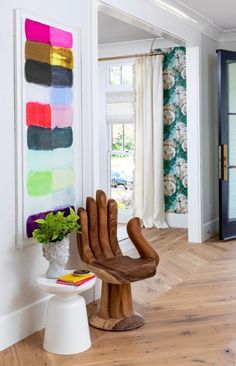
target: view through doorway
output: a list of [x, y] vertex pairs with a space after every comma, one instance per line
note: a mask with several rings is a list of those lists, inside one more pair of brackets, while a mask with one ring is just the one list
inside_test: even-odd
[[135, 97], [133, 87], [133, 62], [120, 63], [108, 65], [107, 69], [108, 77], [108, 82], [106, 94], [106, 115], [109, 141], [108, 160], [108, 191], [111, 197], [117, 201], [119, 210], [119, 222], [125, 222], [132, 213], [133, 205], [134, 161], [135, 139]]

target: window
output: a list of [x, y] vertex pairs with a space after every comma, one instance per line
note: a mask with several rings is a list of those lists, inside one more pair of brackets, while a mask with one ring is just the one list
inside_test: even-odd
[[126, 65], [122, 65], [110, 66], [109, 69], [109, 84], [112, 85], [132, 85], [133, 83], [133, 69], [132, 64], [128, 64]]
[[106, 116], [109, 133], [108, 132], [109, 140], [108, 144], [109, 148], [108, 154], [109, 174], [109, 179], [108, 183], [111, 197], [118, 201], [119, 213], [129, 211], [133, 205], [133, 185], [134, 163], [135, 133], [135, 97], [133, 89], [133, 63], [128, 64], [116, 65], [108, 67], [109, 77], [109, 83], [106, 94]]
[[134, 124], [126, 124], [122, 123], [124, 124], [114, 124], [111, 126], [112, 132], [112, 151], [120, 150], [125, 151], [133, 151], [134, 149]]

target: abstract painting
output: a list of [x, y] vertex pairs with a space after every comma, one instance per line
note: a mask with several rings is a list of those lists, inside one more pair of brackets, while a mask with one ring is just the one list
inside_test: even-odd
[[44, 217], [48, 212], [62, 210], [68, 213], [68, 207], [75, 206], [77, 199], [76, 190], [78, 183], [75, 172], [79, 170], [79, 120], [80, 110], [78, 106], [80, 98], [79, 83], [80, 68], [78, 55], [79, 39], [78, 32], [28, 14], [21, 10], [16, 10], [16, 47], [17, 51], [16, 72], [16, 125], [17, 151], [16, 155], [17, 161], [17, 214], [16, 237], [17, 247], [23, 247], [32, 242], [32, 232], [35, 227], [35, 220], [40, 217]]

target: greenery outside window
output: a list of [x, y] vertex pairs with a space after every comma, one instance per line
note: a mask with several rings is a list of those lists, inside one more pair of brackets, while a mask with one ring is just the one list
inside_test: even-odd
[[109, 84], [112, 85], [132, 85], [133, 83], [133, 69], [132, 64], [127, 64], [129, 65], [118, 65], [110, 66], [109, 69]]
[[133, 64], [131, 64], [113, 65], [108, 68], [109, 76], [109, 84], [111, 88], [108, 87], [106, 95], [106, 113], [109, 132], [108, 134], [109, 138], [108, 144], [109, 148], [108, 155], [109, 172], [108, 187], [111, 197], [118, 201], [119, 213], [130, 212], [133, 206], [133, 185], [134, 163], [135, 135], [135, 97], [133, 89]]

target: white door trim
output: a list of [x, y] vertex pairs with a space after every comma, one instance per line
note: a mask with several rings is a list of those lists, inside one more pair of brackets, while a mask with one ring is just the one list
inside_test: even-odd
[[201, 167], [202, 163], [201, 156], [201, 116], [200, 93], [200, 82], [201, 78], [200, 69], [200, 52], [199, 47], [187, 47], [186, 50], [187, 84], [187, 131], [188, 153], [188, 241], [191, 243], [201, 243], [203, 240], [203, 217], [202, 210], [203, 212], [202, 203], [202, 171]]
[[[89, 6], [88, 15], [90, 23], [90, 29], [87, 38], [90, 46], [86, 55], [84, 53], [82, 59], [82, 79], [84, 94], [82, 94], [82, 132], [82, 176], [83, 182], [81, 188], [83, 192], [83, 207], [87, 196], [93, 196], [99, 187], [99, 142], [98, 138], [99, 134], [98, 113], [97, 81], [98, 75], [98, 66], [97, 62], [98, 54], [98, 49], [97, 45], [98, 43], [97, 18], [97, 0], [89, 0]], [[89, 64], [90, 73], [89, 74], [89, 78], [85, 84], [83, 78], [83, 69], [84, 63]], [[90, 98], [83, 100], [84, 96], [90, 95]]]

